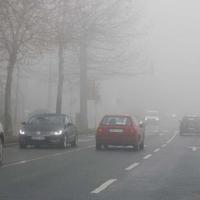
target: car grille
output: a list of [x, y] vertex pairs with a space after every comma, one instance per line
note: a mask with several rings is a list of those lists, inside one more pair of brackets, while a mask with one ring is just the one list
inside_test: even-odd
[[38, 131], [34, 132], [30, 132], [30, 134], [28, 135], [35, 136], [48, 136], [53, 135], [53, 132], [51, 131], [44, 131], [46, 132], [42, 131]]

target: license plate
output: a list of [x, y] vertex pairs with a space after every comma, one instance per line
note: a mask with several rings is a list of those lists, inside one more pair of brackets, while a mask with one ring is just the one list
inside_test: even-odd
[[123, 133], [123, 129], [109, 129], [109, 132], [114, 133]]
[[34, 136], [33, 135], [32, 140], [44, 140], [46, 138], [43, 136]]

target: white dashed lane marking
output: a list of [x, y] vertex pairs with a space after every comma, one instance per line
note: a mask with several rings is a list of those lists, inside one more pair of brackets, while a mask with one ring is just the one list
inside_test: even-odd
[[141, 163], [137, 162], [135, 163], [134, 163], [128, 167], [124, 169], [127, 171], [129, 171], [136, 167]]
[[86, 147], [80, 148], [78, 148], [74, 150], [64, 151], [65, 152], [56, 153], [48, 155], [37, 157], [32, 159], [24, 160], [19, 161], [3, 165], [1, 168], [5, 168], [14, 166], [21, 165], [35, 161], [43, 160], [46, 159], [59, 156], [71, 153], [77, 152], [88, 149], [93, 148], [94, 148], [95, 145], [91, 145]]
[[198, 149], [196, 147], [192, 147], [192, 151], [196, 151]]
[[168, 144], [173, 141], [174, 137], [175, 138], [177, 134], [176, 132], [167, 142], [167, 144]]
[[158, 148], [154, 150], [154, 153], [158, 152], [159, 150], [160, 152], [160, 148]]
[[147, 155], [142, 159], [146, 159], [145, 160], [150, 158], [152, 155], [153, 154], [149, 154]]
[[94, 190], [90, 192], [93, 194], [97, 194], [101, 192], [111, 185], [113, 183], [118, 180], [116, 179], [111, 179], [107, 181], [97, 188]]

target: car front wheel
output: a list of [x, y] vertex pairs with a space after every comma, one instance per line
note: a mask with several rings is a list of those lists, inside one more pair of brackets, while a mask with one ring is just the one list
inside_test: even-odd
[[97, 152], [99, 150], [101, 150], [102, 146], [100, 143], [96, 142], [96, 148]]
[[134, 147], [137, 152], [140, 151], [140, 144], [138, 142]]
[[0, 141], [0, 166], [3, 162], [3, 142], [1, 138]]
[[140, 145], [140, 149], [143, 150], [144, 150], [144, 141], [142, 141], [142, 143]]
[[66, 149], [67, 147], [68, 142], [67, 135], [64, 135], [64, 136], [61, 143], [61, 148]]

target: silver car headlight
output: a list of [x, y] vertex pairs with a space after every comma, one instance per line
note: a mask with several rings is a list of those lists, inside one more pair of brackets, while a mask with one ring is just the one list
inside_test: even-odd
[[25, 131], [24, 130], [20, 130], [19, 134], [20, 132], [20, 135], [25, 135]]
[[60, 131], [56, 131], [55, 130], [54, 135], [62, 135], [63, 133], [63, 131], [61, 130]]

